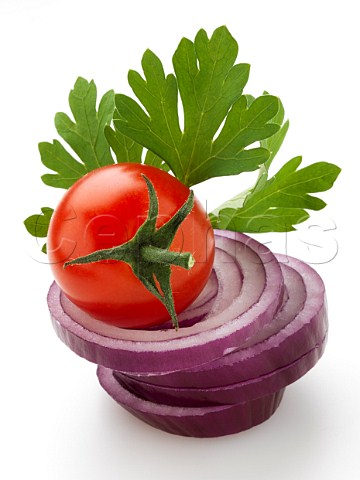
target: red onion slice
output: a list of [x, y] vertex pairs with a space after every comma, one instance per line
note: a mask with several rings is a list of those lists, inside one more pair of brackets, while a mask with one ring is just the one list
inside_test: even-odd
[[[171, 330], [152, 331], [146, 330], [127, 330], [108, 326], [93, 319], [62, 297], [58, 286], [54, 283], [49, 291], [48, 302], [54, 327], [60, 338], [75, 352], [91, 361], [110, 368], [127, 372], [156, 373], [171, 372], [207, 363], [221, 357], [233, 349], [237, 349], [247, 342], [249, 338], [270, 322], [276, 312], [283, 297], [283, 277], [279, 264], [274, 256], [265, 246], [245, 235], [232, 232], [216, 231], [216, 239], [222, 250], [232, 257], [233, 261], [243, 274], [242, 288], [237, 298], [224, 310], [178, 332]], [[218, 261], [215, 268], [225, 272], [230, 265]], [[95, 331], [101, 323], [101, 334]]]
[[[206, 316], [206, 320], [220, 314], [237, 302], [240, 296], [244, 295], [244, 290], [248, 288], [247, 283], [243, 284], [243, 272], [239, 269], [239, 265], [234, 260], [232, 256], [219, 248], [217, 248], [216, 253], [217, 257], [217, 261], [214, 267], [218, 282], [218, 291], [214, 303]], [[258, 300], [263, 289], [261, 281], [261, 286], [254, 292], [252, 292], [252, 297], [249, 301], [251, 304]], [[226, 272], [222, 267], [226, 263]], [[246, 309], [246, 304], [242, 307]]]
[[[325, 345], [325, 341], [320, 345], [291, 365], [262, 379], [255, 379], [253, 383], [247, 381], [240, 393], [238, 402], [225, 405], [218, 405], [186, 406], [186, 401], [180, 406], [176, 405], [179, 401], [177, 397], [171, 399], [175, 404], [167, 404], [146, 400], [132, 393], [118, 382], [112, 370], [99, 366], [97, 372], [100, 384], [114, 400], [132, 414], [150, 425], [166, 432], [179, 435], [197, 437], [217, 437], [237, 433], [258, 425], [267, 420], [275, 412], [281, 401], [286, 386], [302, 376], [313, 366], [322, 355]], [[221, 398], [224, 398], [225, 389], [220, 389]], [[227, 393], [233, 394], [229, 386]]]
[[[202, 307], [210, 301], [217, 295], [218, 291], [218, 283], [216, 275], [213, 270], [209, 279], [204, 289], [200, 294], [194, 301], [186, 310], [186, 312], [191, 312], [194, 310]], [[178, 316], [179, 320], [182, 314], [179, 314]]]
[[262, 423], [274, 413], [280, 404], [284, 390], [250, 401], [232, 405], [190, 408], [165, 405], [155, 403], [144, 400], [131, 393], [120, 385], [113, 375], [112, 370], [99, 366], [97, 373], [101, 385], [108, 392], [111, 397], [132, 414], [148, 424], [166, 432], [179, 435], [202, 438], [223, 436], [240, 432]]
[[[216, 293], [211, 300], [207, 302], [200, 307], [196, 308], [192, 305], [179, 315], [179, 322], [180, 328], [189, 327], [200, 321], [205, 321], [212, 318], [216, 315], [220, 314], [236, 301], [242, 293], [243, 277], [238, 265], [231, 256], [217, 247], [216, 252], [216, 260], [213, 269], [213, 273], [216, 279], [217, 288]], [[261, 291], [252, 291], [252, 298], [247, 301], [254, 302], [259, 298]], [[170, 321], [166, 324], [165, 328], [174, 328]], [[226, 264], [226, 275], [224, 275], [223, 264]], [[155, 329], [161, 330], [163, 326], [161, 325]]]
[[168, 374], [156, 375], [128, 374], [134, 378], [156, 385], [183, 387], [216, 387], [220, 385], [229, 385], [265, 374], [295, 361], [322, 341], [328, 326], [327, 310], [324, 285], [321, 278], [310, 266], [294, 258], [277, 255], [282, 264], [286, 287], [289, 298], [275, 316], [272, 323], [267, 325], [262, 331], [256, 334], [253, 338], [263, 340], [254, 344], [251, 338], [249, 341], [250, 347], [240, 349], [204, 365]]
[[325, 348], [327, 335], [313, 348], [308, 352], [288, 365], [283, 366], [263, 375], [233, 384], [223, 386], [220, 382], [219, 386], [206, 388], [196, 387], [172, 387], [160, 386], [140, 381], [116, 371], [113, 372], [114, 377], [118, 380], [122, 387], [145, 400], [168, 405], [188, 407], [207, 406], [231, 404], [248, 401], [276, 392], [281, 389], [294, 382], [304, 375], [315, 365], [322, 355]]
[[[213, 270], [207, 283], [204, 289], [199, 296], [187, 309], [178, 315], [178, 320], [180, 328], [188, 327], [202, 320], [209, 312], [213, 304], [218, 293], [218, 282], [215, 270]], [[151, 330], [157, 330], [172, 329], [174, 328], [171, 319], [169, 321], [157, 326], [150, 327]]]
[[306, 299], [307, 292], [301, 273], [283, 263], [279, 263], [283, 274], [286, 295], [284, 295], [284, 299], [281, 307], [276, 314], [272, 322], [267, 324], [246, 342], [242, 345], [241, 349], [248, 348], [270, 337], [279, 331], [292, 321], [299, 312], [303, 309]]

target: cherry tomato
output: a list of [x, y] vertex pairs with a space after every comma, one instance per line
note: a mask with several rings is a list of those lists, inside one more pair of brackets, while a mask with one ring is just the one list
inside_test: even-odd
[[[52, 217], [48, 234], [48, 256], [55, 279], [66, 296], [76, 305], [97, 319], [123, 328], [142, 328], [163, 323], [169, 319], [169, 314], [164, 306], [135, 276], [130, 266], [122, 261], [106, 261], [63, 268], [65, 262], [104, 248], [111, 248], [129, 241], [146, 219], [149, 206], [149, 194], [143, 174], [152, 182], [158, 198], [159, 212], [156, 227], [163, 225], [175, 214], [188, 198], [189, 189], [174, 177], [162, 170], [151, 166], [135, 163], [124, 163], [103, 167], [90, 172], [74, 184], [65, 194]], [[193, 302], [205, 286], [211, 272], [214, 256], [214, 237], [210, 222], [200, 202], [195, 198], [193, 209], [182, 223], [173, 240], [169, 250], [192, 253], [196, 263], [189, 271], [177, 266], [171, 266], [171, 282], [176, 312], [180, 312]]]

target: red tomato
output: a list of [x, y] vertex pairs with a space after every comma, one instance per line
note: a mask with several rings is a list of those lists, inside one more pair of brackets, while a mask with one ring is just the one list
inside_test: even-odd
[[[169, 314], [163, 304], [137, 279], [129, 265], [121, 261], [106, 261], [63, 268], [64, 262], [90, 253], [100, 249], [109, 248], [122, 244], [130, 240], [147, 217], [149, 202], [148, 190], [142, 174], [146, 175], [152, 183], [157, 194], [159, 205], [159, 216], [157, 222], [157, 228], [167, 222], [187, 200], [190, 190], [174, 177], [158, 168], [136, 163], [125, 163], [107, 166], [94, 170], [77, 181], [65, 194], [53, 215], [48, 232], [48, 256], [55, 279], [64, 293], [72, 302], [95, 318], [120, 327], [129, 328], [139, 328], [160, 324], [169, 319]], [[177, 266], [172, 266], [171, 283], [176, 311], [180, 312], [193, 302], [205, 286], [211, 272], [214, 256], [214, 237], [210, 222], [200, 202], [195, 198], [193, 209], [180, 226], [169, 250], [193, 253], [195, 264], [189, 271]]]

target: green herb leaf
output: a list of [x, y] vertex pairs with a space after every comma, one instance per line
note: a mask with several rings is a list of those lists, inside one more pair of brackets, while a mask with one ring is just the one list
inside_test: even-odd
[[169, 171], [169, 166], [159, 157], [154, 153], [149, 150], [146, 153], [144, 161], [143, 160], [143, 153], [144, 149], [143, 146], [123, 134], [117, 130], [112, 129], [110, 126], [105, 126], [105, 135], [108, 142], [116, 156], [117, 162], [120, 163], [124, 162], [139, 163], [143, 163], [154, 166], [165, 171]]
[[39, 238], [43, 238], [47, 236], [50, 220], [54, 210], [49, 207], [42, 207], [41, 210], [42, 213], [29, 216], [24, 222], [24, 224], [28, 232], [33, 236]]
[[[29, 216], [24, 222], [24, 224], [28, 232], [33, 236], [37, 238], [43, 238], [47, 237], [47, 235], [51, 218], [54, 211], [51, 207], [42, 207], [41, 210], [42, 213]], [[46, 242], [42, 247], [41, 251], [46, 254]]]
[[108, 126], [105, 126], [105, 135], [108, 142], [115, 154], [118, 163], [128, 162], [133, 163], [142, 163], [142, 155], [143, 147], [139, 144], [133, 140]]
[[[260, 166], [258, 177], [256, 184], [254, 187], [254, 192], [261, 189], [268, 178], [268, 172], [271, 164], [282, 145], [289, 128], [289, 120], [284, 121], [285, 114], [283, 105], [281, 101], [279, 101], [280, 108], [278, 112], [272, 121], [281, 126], [280, 127], [279, 130], [272, 136], [260, 141], [261, 147], [266, 148], [270, 152], [270, 156], [266, 162]], [[268, 92], [263, 92], [266, 94]]]
[[96, 107], [97, 91], [94, 81], [89, 82], [79, 76], [69, 96], [69, 105], [75, 121], [64, 113], [57, 113], [55, 117], [55, 125], [58, 133], [69, 145], [77, 157], [69, 153], [59, 141], [55, 140], [51, 143], [47, 142], [40, 143], [39, 147], [42, 163], [56, 174], [43, 174], [42, 179], [46, 185], [61, 188], [68, 188], [80, 178], [88, 172], [99, 167], [114, 163], [111, 155], [109, 146], [104, 133], [104, 127], [111, 122], [114, 110], [114, 92], [110, 91], [103, 95], [97, 112]]
[[[279, 108], [277, 114], [273, 117], [272, 121], [277, 124], [281, 126], [277, 133], [271, 136], [266, 139], [260, 141], [261, 146], [268, 149], [270, 153], [270, 156], [265, 165], [264, 165], [268, 170], [272, 162], [279, 150], [284, 140], [288, 130], [289, 126], [289, 120], [284, 121], [285, 114], [284, 107], [281, 101], [279, 99]], [[264, 95], [269, 95], [268, 92], [264, 92]]]
[[166, 163], [159, 157], [154, 153], [149, 150], [148, 150], [146, 154], [144, 162], [145, 164], [153, 166], [168, 172], [170, 171], [170, 169], [167, 163]]
[[[113, 120], [116, 130], [147, 148], [168, 164], [175, 176], [186, 185], [191, 186], [212, 177], [235, 174], [256, 169], [269, 158], [270, 153], [266, 148], [260, 147], [246, 149], [249, 145], [273, 135], [280, 127], [271, 121], [279, 110], [278, 98], [267, 95], [261, 97], [248, 106], [247, 97], [241, 95], [247, 82], [249, 73], [249, 64], [234, 64], [238, 51], [238, 45], [224, 25], [216, 30], [209, 40], [204, 30], [199, 31], [193, 43], [187, 39], [182, 39], [173, 57], [173, 63], [175, 74], [165, 75], [161, 60], [148, 49], [141, 60], [145, 79], [136, 71], [130, 71], [128, 77], [129, 83], [141, 104], [126, 95], [120, 94], [115, 96], [115, 102], [119, 115]], [[178, 108], [178, 94], [180, 94], [184, 115], [184, 129], [180, 127]], [[217, 130], [224, 124], [219, 134]]]
[[272, 232], [282, 232], [294, 230], [294, 225], [304, 221], [310, 216], [306, 210], [319, 210], [325, 207], [325, 202], [319, 198], [309, 195], [309, 193], [321, 192], [330, 189], [340, 172], [340, 168], [335, 165], [324, 162], [319, 162], [298, 170], [302, 160], [301, 157], [295, 157], [284, 165], [275, 175], [264, 183], [261, 188], [250, 192], [236, 209], [234, 201], [231, 208], [226, 207], [221, 209], [218, 214], [211, 216], [213, 227], [251, 233]]
[[[289, 122], [288, 120], [284, 122], [284, 118], [285, 114], [282, 102], [279, 99], [279, 109], [277, 113], [273, 118], [272, 121], [279, 125], [279, 130], [266, 139], [260, 141], [260, 146], [266, 149], [269, 153], [269, 157], [259, 168], [258, 177], [255, 185], [238, 194], [218, 207], [212, 212], [209, 214], [215, 226], [220, 211], [229, 208], [240, 208], [244, 203], [248, 195], [262, 189], [268, 178], [268, 171], [271, 164], [282, 144], [289, 128]], [[250, 95], [246, 95], [246, 99], [249, 106], [255, 101], [255, 98]], [[269, 94], [264, 91], [265, 96]]]

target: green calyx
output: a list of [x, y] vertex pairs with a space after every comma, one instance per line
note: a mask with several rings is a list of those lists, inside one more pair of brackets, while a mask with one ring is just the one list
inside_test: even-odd
[[170, 279], [171, 275], [171, 265], [178, 266], [189, 270], [194, 265], [195, 261], [191, 253], [187, 252], [175, 252], [169, 250], [171, 244], [177, 231], [181, 224], [191, 211], [194, 204], [194, 195], [191, 190], [186, 201], [171, 219], [157, 230], [156, 223], [158, 216], [158, 199], [153, 184], [146, 176], [142, 175], [146, 183], [149, 196], [149, 208], [147, 218], [139, 228], [135, 236], [128, 242], [112, 248], [99, 250], [87, 255], [79, 257], [64, 264], [64, 268], [74, 265], [80, 265], [109, 260], [122, 261], [128, 263], [136, 276], [151, 293], [162, 302], [170, 314], [174, 327], [178, 330], [178, 321], [175, 309]]

